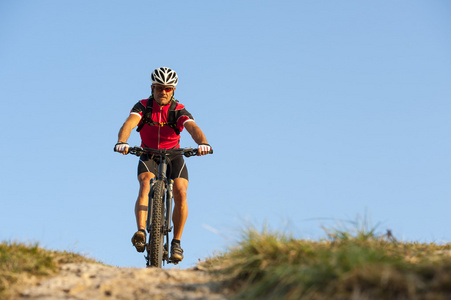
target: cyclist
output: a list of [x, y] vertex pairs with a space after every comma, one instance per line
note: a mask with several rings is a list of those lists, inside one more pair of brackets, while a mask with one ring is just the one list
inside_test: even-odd
[[[133, 128], [138, 127], [141, 139], [141, 146], [156, 149], [172, 149], [179, 148], [180, 132], [185, 128], [198, 145], [198, 155], [208, 154], [211, 148], [204, 134], [195, 122], [192, 116], [183, 105], [175, 101], [174, 94], [178, 80], [176, 72], [166, 67], [154, 69], [151, 76], [151, 95], [148, 99], [144, 99], [135, 104], [126, 120], [120, 129], [114, 150], [123, 154], [127, 154], [129, 146], [127, 142]], [[187, 198], [188, 172], [182, 154], [172, 158], [167, 173], [167, 177], [174, 180], [173, 192], [174, 200], [173, 220], [174, 228], [174, 237], [171, 243], [171, 260], [178, 261], [183, 260], [183, 252], [180, 243], [184, 227], [188, 214]], [[150, 190], [150, 181], [158, 172], [156, 158], [142, 155], [138, 164], [138, 179], [140, 186], [138, 197], [135, 206], [135, 212], [138, 231], [132, 236], [132, 243], [138, 252], [144, 252], [145, 248], [146, 234], [145, 228], [147, 216], [148, 194]], [[175, 113], [175, 119], [169, 124], [169, 115]], [[151, 105], [151, 110], [147, 107]]]

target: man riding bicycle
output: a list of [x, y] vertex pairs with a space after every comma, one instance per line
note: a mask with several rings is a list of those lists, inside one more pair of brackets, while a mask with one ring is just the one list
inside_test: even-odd
[[[174, 99], [174, 92], [179, 79], [176, 72], [166, 67], [162, 67], [154, 70], [151, 76], [151, 96], [136, 103], [127, 119], [120, 129], [114, 150], [123, 154], [127, 154], [129, 146], [127, 142], [133, 128], [138, 127], [141, 139], [141, 147], [157, 149], [174, 149], [179, 148], [180, 132], [185, 128], [198, 145], [198, 155], [208, 154], [211, 149], [204, 134], [195, 122], [191, 114], [186, 110], [184, 106]], [[167, 173], [168, 178], [174, 180], [173, 192], [174, 200], [173, 222], [174, 228], [174, 237], [171, 243], [171, 260], [180, 262], [183, 258], [183, 252], [180, 242], [188, 214], [187, 198], [188, 176], [188, 171], [182, 155], [172, 157]], [[135, 206], [135, 212], [138, 231], [132, 236], [132, 243], [138, 252], [144, 252], [145, 248], [146, 234], [145, 230], [147, 215], [148, 195], [150, 191], [150, 180], [158, 174], [158, 163], [154, 156], [141, 155], [138, 165], [138, 179], [140, 186], [138, 197]]]

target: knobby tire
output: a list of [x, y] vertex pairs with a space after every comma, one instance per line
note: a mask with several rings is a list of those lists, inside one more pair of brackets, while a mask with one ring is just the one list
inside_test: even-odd
[[162, 268], [163, 252], [163, 241], [164, 235], [163, 230], [165, 209], [164, 204], [164, 196], [165, 188], [163, 180], [158, 180], [155, 184], [153, 188], [154, 192], [153, 194], [152, 209], [152, 218], [151, 220], [152, 224], [151, 228], [150, 255], [150, 263], [152, 267]]

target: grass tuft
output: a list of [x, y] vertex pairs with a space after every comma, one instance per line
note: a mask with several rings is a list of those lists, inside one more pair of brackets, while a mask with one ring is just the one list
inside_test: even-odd
[[204, 263], [205, 267], [227, 276], [229, 287], [236, 291], [237, 299], [405, 299], [451, 299], [451, 244], [444, 245], [398, 242], [389, 231], [383, 235], [377, 234], [375, 229], [366, 225], [353, 230], [346, 228], [336, 229], [325, 229], [326, 237], [319, 241], [300, 240], [278, 232], [272, 232], [265, 229], [259, 232], [253, 228], [249, 229], [244, 233], [242, 241], [228, 252], [208, 260]]
[[94, 262], [94, 260], [89, 259], [79, 254], [63, 251], [50, 251], [39, 247], [38, 243], [26, 244], [14, 242], [2, 242], [0, 245], [0, 298], [6, 297], [10, 297], [12, 287], [16, 284], [33, 277], [38, 277], [47, 276], [55, 273], [61, 264], [83, 262]]

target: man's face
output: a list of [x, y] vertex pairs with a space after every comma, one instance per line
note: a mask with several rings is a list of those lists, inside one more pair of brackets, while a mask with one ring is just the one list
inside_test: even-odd
[[163, 106], [168, 104], [171, 100], [175, 89], [176, 88], [172, 86], [156, 85], [152, 85], [152, 93], [154, 96], [155, 101], [157, 102], [159, 106]]

